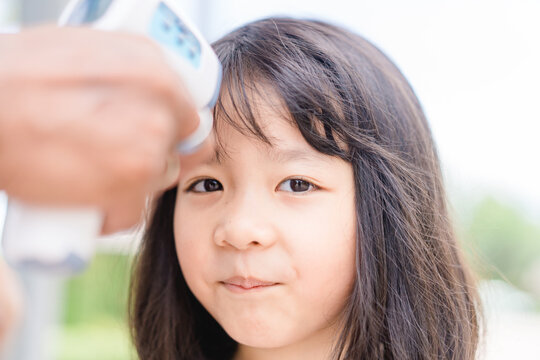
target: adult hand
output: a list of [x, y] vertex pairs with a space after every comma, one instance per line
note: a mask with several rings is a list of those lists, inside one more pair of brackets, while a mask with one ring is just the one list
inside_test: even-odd
[[[89, 205], [101, 207], [106, 215], [104, 234], [134, 225], [139, 220], [147, 195], [172, 182], [177, 177], [167, 164], [175, 163], [175, 145], [198, 127], [198, 116], [193, 104], [180, 79], [167, 64], [159, 47], [145, 37], [126, 33], [106, 32], [85, 28], [41, 27], [9, 35], [0, 35], [0, 188], [19, 200], [45, 205]], [[199, 153], [191, 157], [188, 162], [196, 162], [207, 157], [212, 147], [208, 142]]]

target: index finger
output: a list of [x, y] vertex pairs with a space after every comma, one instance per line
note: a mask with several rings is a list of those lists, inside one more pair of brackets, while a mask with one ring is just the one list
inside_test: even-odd
[[175, 129], [174, 140], [176, 144], [187, 138], [198, 129], [200, 121], [199, 116], [194, 101], [182, 82], [179, 76], [171, 70], [173, 74], [171, 91], [168, 99], [175, 121]]

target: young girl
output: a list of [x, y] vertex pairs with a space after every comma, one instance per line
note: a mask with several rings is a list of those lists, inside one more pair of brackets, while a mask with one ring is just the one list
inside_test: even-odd
[[156, 202], [137, 261], [131, 308], [134, 342], [141, 359], [232, 359], [239, 360], [282, 359], [474, 359], [478, 337], [477, 298], [458, 249], [449, 218], [437, 155], [424, 114], [407, 81], [387, 57], [362, 37], [321, 22], [276, 18], [253, 22], [235, 31], [214, 44], [224, 72], [222, 90], [214, 111], [216, 148], [213, 160], [182, 173], [177, 188], [168, 191]]

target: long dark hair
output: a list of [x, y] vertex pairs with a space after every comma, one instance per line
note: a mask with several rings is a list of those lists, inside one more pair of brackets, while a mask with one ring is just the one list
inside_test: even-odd
[[[271, 18], [250, 23], [227, 35], [213, 45], [223, 65], [223, 85], [214, 113], [217, 127], [223, 120], [264, 141], [268, 141], [257, 121], [256, 112], [251, 106], [252, 92], [270, 87], [281, 99], [288, 116], [311, 146], [322, 153], [342, 158], [351, 163], [354, 172], [357, 227], [356, 282], [344, 311], [344, 324], [334, 350], [334, 359], [474, 359], [479, 336], [477, 293], [461, 256], [449, 217], [438, 158], [427, 122], [417, 98], [403, 75], [385, 55], [362, 37], [326, 23], [285, 18]], [[171, 189], [157, 200], [138, 256], [132, 282], [131, 321], [134, 342], [141, 359], [229, 359], [238, 346], [205, 310], [190, 291], [184, 279], [176, 256], [173, 232], [173, 219], [176, 189]]]

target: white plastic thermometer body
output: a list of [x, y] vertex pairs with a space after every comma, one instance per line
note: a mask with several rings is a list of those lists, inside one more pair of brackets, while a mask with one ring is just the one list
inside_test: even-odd
[[[212, 115], [210, 111], [214, 104], [218, 94], [221, 80], [221, 66], [214, 52], [197, 30], [186, 18], [173, 0], [72, 0], [67, 6], [59, 21], [59, 26], [76, 26], [85, 25], [104, 30], [123, 30], [147, 35], [158, 43], [166, 54], [171, 66], [180, 76], [199, 110], [200, 122], [199, 128], [184, 141], [178, 145], [178, 150], [183, 153], [194, 152], [212, 130]], [[55, 208], [35, 206], [9, 198], [2, 242], [5, 259], [15, 267], [68, 274], [83, 270], [93, 256], [95, 240], [99, 235], [103, 220], [103, 214], [96, 208]]]

